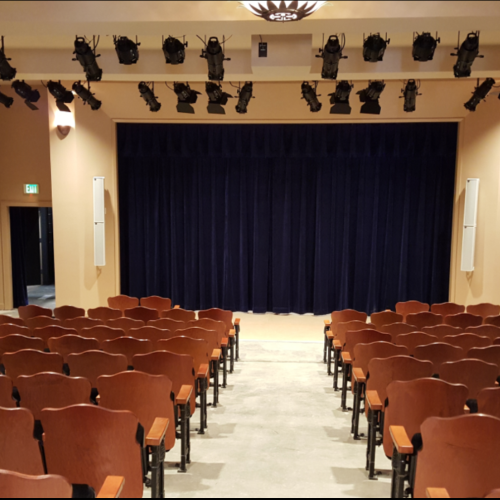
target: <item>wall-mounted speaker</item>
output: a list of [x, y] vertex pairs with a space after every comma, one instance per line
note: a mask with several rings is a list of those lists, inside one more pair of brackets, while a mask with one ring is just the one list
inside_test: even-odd
[[94, 245], [95, 267], [102, 267], [106, 265], [105, 250], [105, 177], [94, 177], [93, 182], [94, 204]]
[[480, 179], [468, 179], [466, 187], [464, 219], [463, 244], [462, 251], [462, 261], [461, 270], [465, 272], [472, 272], [475, 268], [475, 249], [477, 225], [478, 199]]

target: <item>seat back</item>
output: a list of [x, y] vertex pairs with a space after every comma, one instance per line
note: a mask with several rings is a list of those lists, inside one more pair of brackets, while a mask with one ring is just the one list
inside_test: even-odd
[[127, 309], [131, 309], [139, 306], [139, 299], [131, 297], [124, 295], [119, 295], [119, 296], [108, 298], [108, 304], [109, 308], [120, 310], [124, 314]]
[[346, 340], [346, 333], [349, 332], [357, 331], [376, 330], [376, 326], [358, 321], [350, 321], [352, 322], [338, 324], [336, 328], [336, 339], [340, 342], [342, 346], [345, 346]]
[[483, 317], [467, 313], [460, 313], [462, 314], [451, 315], [444, 318], [444, 324], [460, 328], [464, 331], [469, 327], [476, 326], [480, 326], [483, 322]]
[[197, 327], [193, 327], [182, 330], [176, 332], [179, 336], [188, 337], [194, 339], [201, 339], [207, 341], [208, 345], [209, 353], [209, 358], [215, 349], [220, 349], [221, 345], [219, 340], [219, 336], [217, 332], [212, 330], [207, 330]]
[[159, 318], [159, 312], [155, 309], [151, 309], [144, 307], [135, 307], [137, 308], [127, 309], [124, 313], [125, 317], [132, 319], [143, 321], [146, 325], [149, 321], [153, 321]]
[[158, 349], [178, 354], [184, 354], [189, 355], [193, 358], [194, 368], [197, 373], [201, 365], [209, 363], [209, 353], [208, 342], [204, 340], [200, 340], [184, 337], [176, 337], [168, 340], [162, 340], [157, 343]]
[[465, 386], [451, 384], [447, 382], [433, 378], [426, 378], [410, 381], [394, 381], [387, 388], [388, 403], [385, 410], [383, 445], [386, 456], [393, 457], [393, 442], [389, 430], [389, 426], [403, 426], [410, 440], [419, 432], [421, 426], [427, 418], [436, 416], [443, 417], [452, 417], [464, 414], [464, 406], [467, 400], [468, 390]]
[[2, 338], [9, 335], [16, 334], [27, 336], [31, 336], [31, 330], [25, 326], [21, 326], [13, 324], [4, 324], [0, 325], [0, 338]]
[[370, 317], [370, 323], [374, 325], [378, 328], [383, 326], [390, 325], [398, 323], [403, 323], [403, 315], [399, 314], [392, 311], [382, 311], [384, 312], [373, 313]]
[[71, 306], [62, 306], [54, 309], [54, 317], [62, 321], [81, 317], [85, 317], [86, 314], [85, 309]]
[[90, 339], [75, 335], [67, 335], [62, 337], [49, 339], [48, 344], [51, 352], [56, 352], [62, 355], [66, 364], [67, 358], [70, 354], [80, 353], [91, 350], [99, 350], [100, 345], [97, 339]]
[[16, 408], [16, 403], [12, 397], [13, 393], [13, 385], [12, 381], [8, 376], [0, 375], [0, 407], [7, 408]]
[[408, 356], [408, 349], [403, 346], [397, 346], [391, 343], [378, 341], [380, 342], [377, 342], [365, 344], [357, 344], [354, 348], [353, 359], [354, 357], [353, 367], [362, 369], [365, 375], [368, 375], [368, 367], [371, 360], [376, 358], [383, 359], [399, 356]]
[[488, 347], [480, 348], [473, 348], [468, 351], [467, 356], [468, 359], [476, 359], [499, 366], [499, 370], [498, 375], [500, 375], [500, 346], [493, 345]]
[[64, 321], [63, 326], [67, 328], [73, 328], [79, 333], [84, 329], [92, 328], [92, 327], [104, 325], [104, 321], [85, 317], [79, 317], [77, 318], [69, 319]]
[[22, 408], [0, 408], [0, 470], [6, 470], [31, 475], [40, 475], [44, 474], [44, 468], [38, 442], [34, 437], [35, 420], [30, 411]]
[[18, 308], [19, 317], [25, 321], [32, 318], [43, 316], [52, 317], [53, 315], [52, 310], [35, 305], [28, 305], [26, 306], [22, 306]]
[[225, 323], [227, 328], [227, 333], [234, 328], [233, 321], [233, 312], [231, 311], [221, 309], [217, 308], [213, 308], [207, 310], [199, 311], [198, 316], [199, 319], [211, 319]]
[[467, 353], [471, 349], [477, 347], [487, 347], [492, 345], [492, 340], [487, 337], [481, 337], [477, 335], [470, 333], [465, 333], [460, 335], [452, 336], [446, 336], [443, 341], [450, 344], [455, 346], [460, 347]]
[[443, 343], [434, 343], [428, 345], [416, 347], [414, 357], [417, 359], [431, 361], [434, 366], [434, 375], [439, 375], [442, 364], [446, 362], [457, 361], [465, 358], [466, 353], [462, 348]]
[[108, 326], [101, 325], [90, 328], [85, 328], [79, 333], [80, 337], [97, 339], [101, 343], [107, 340], [112, 340], [121, 337], [125, 336], [124, 330], [116, 328], [112, 328]]
[[358, 331], [350, 331], [346, 332], [346, 342], [343, 350], [350, 353], [353, 358], [354, 356], [354, 351], [355, 347], [359, 344], [370, 344], [376, 342], [382, 342], [391, 343], [392, 339], [391, 335], [372, 330], [362, 330]]
[[28, 328], [33, 331], [37, 328], [41, 328], [49, 326], [63, 326], [63, 322], [61, 320], [47, 316], [39, 316], [27, 319], [25, 322]]
[[419, 313], [413, 314], [408, 314], [406, 318], [406, 323], [416, 326], [420, 330], [425, 327], [437, 326], [443, 324], [443, 316], [430, 312], [423, 312]]
[[183, 329], [187, 327], [187, 323], [183, 321], [178, 321], [166, 318], [161, 318], [157, 320], [149, 321], [147, 325], [153, 327], [163, 330], [167, 330], [171, 332], [175, 332], [179, 330]]
[[500, 387], [491, 388], [483, 389], [479, 394], [477, 398], [478, 406], [478, 413], [483, 414], [490, 415], [495, 417], [500, 418]]
[[91, 384], [86, 378], [75, 378], [56, 373], [39, 373], [39, 374], [28, 376], [20, 376], [17, 381], [17, 386], [20, 396], [20, 407], [29, 409], [36, 420], [40, 420], [42, 410], [46, 408], [62, 408], [73, 405], [80, 404], [90, 404], [91, 390]]
[[500, 315], [496, 316], [490, 316], [484, 320], [484, 324], [487, 324], [496, 326], [500, 327]]
[[126, 356], [122, 354], [113, 354], [97, 350], [93, 350], [77, 354], [72, 354], [68, 355], [67, 362], [71, 376], [76, 377], [82, 377], [89, 380], [93, 388], [97, 388], [97, 378], [103, 375], [113, 375], [127, 370], [129, 364]]
[[45, 434], [44, 447], [48, 472], [66, 477], [71, 484], [88, 484], [96, 491], [100, 490], [108, 476], [121, 476], [125, 478], [122, 498], [141, 498], [143, 494], [143, 481], [141, 449], [136, 437], [139, 422], [137, 417], [130, 412], [109, 410], [91, 405], [79, 405], [61, 409], [43, 409], [41, 421]]
[[183, 309], [173, 309], [161, 312], [161, 317], [183, 322], [186, 323], [196, 318], [196, 313], [192, 311], [188, 311]]
[[114, 319], [122, 318], [123, 314], [122, 311], [118, 309], [114, 309], [107, 307], [97, 307], [99, 308], [89, 309], [87, 312], [89, 318], [96, 319], [100, 320], [104, 322]]
[[424, 303], [417, 301], [408, 301], [406, 302], [400, 302], [396, 304], [396, 312], [403, 315], [404, 320], [402, 321], [406, 322], [406, 317], [410, 314], [414, 314], [422, 312], [427, 312], [431, 310], [429, 304]]
[[170, 422], [165, 438], [165, 449], [170, 450], [174, 447], [176, 439], [174, 404], [172, 397], [172, 383], [169, 378], [163, 375], [153, 375], [138, 371], [129, 371], [109, 376], [100, 376], [97, 382], [97, 386], [100, 397], [99, 406], [113, 410], [127, 410], [137, 416], [147, 435], [151, 429], [156, 418], [168, 418]]
[[427, 488], [436, 486], [447, 490], [451, 498], [484, 498], [493, 490], [500, 487], [500, 476], [498, 472], [498, 463], [500, 459], [500, 449], [497, 445], [500, 441], [500, 419], [485, 415], [462, 415], [455, 418], [429, 418], [421, 427], [422, 438], [424, 445], [418, 457], [414, 494], [414, 498], [426, 498], [426, 492]]
[[33, 476], [6, 471], [0, 471], [0, 498], [55, 498], [59, 499], [72, 498], [73, 492], [73, 486], [64, 478], [60, 476], [51, 476], [47, 475]]
[[438, 337], [439, 341], [443, 342], [444, 338], [449, 335], [458, 335], [465, 332], [462, 328], [445, 325], [439, 325], [432, 327], [425, 327], [421, 329], [421, 332]]
[[390, 334], [392, 336], [393, 342], [399, 334], [400, 335], [416, 332], [419, 330], [415, 326], [404, 323], [396, 323], [391, 325], [385, 325], [376, 329], [379, 331]]
[[440, 378], [441, 379], [454, 384], [461, 384], [466, 386], [469, 390], [468, 399], [476, 399], [480, 391], [486, 388], [490, 388], [494, 387], [498, 374], [499, 367], [495, 364], [491, 364], [475, 359], [467, 359], [454, 362], [448, 362], [441, 365]]
[[467, 328], [465, 333], [471, 333], [475, 334], [479, 336], [486, 337], [490, 338], [493, 341], [500, 337], [500, 327], [492, 325], [482, 325], [477, 327], [471, 327]]
[[200, 328], [206, 330], [216, 331], [218, 335], [218, 341], [220, 346], [223, 339], [226, 338], [226, 326], [224, 322], [220, 321], [213, 320], [209, 318], [204, 318], [202, 319], [194, 320], [187, 323], [185, 328]]
[[485, 319], [491, 316], [496, 316], [500, 315], [500, 305], [496, 305], [489, 303], [483, 303], [476, 305], [471, 305], [467, 307], [467, 313], [475, 315], [480, 316]]
[[408, 353], [410, 356], [414, 356], [416, 348], [420, 346], [427, 345], [439, 342], [439, 340], [437, 337], [420, 332], [414, 332], [416, 333], [405, 334], [397, 336], [395, 340], [395, 344], [401, 346], [406, 346], [408, 349]]
[[123, 318], [125, 317], [117, 319], [111, 320], [106, 321], [106, 326], [117, 329], [121, 329], [127, 334], [132, 329], [144, 327], [145, 325], [144, 321], [131, 319], [132, 318]]
[[14, 324], [20, 326], [26, 326], [25, 322], [23, 319], [19, 318], [15, 318], [10, 316], [4, 315], [0, 315], [0, 325], [7, 324]]
[[63, 372], [64, 359], [59, 353], [50, 353], [29, 349], [5, 354], [2, 357], [2, 362], [4, 365], [6, 374], [13, 381], [16, 386], [18, 377], [24, 375], [32, 375], [44, 372], [50, 372], [62, 374]]
[[13, 334], [0, 339], [0, 357], [6, 353], [13, 353], [21, 350], [28, 349], [43, 351], [45, 347], [43, 340], [39, 338], [26, 337], [21, 335]]
[[153, 344], [150, 340], [142, 339], [137, 339], [130, 337], [122, 337], [117, 339], [104, 341], [101, 345], [101, 349], [105, 352], [113, 354], [121, 354], [125, 355], [129, 366], [133, 366], [133, 357], [137, 354], [146, 354], [153, 351]]
[[337, 336], [337, 325], [344, 323], [349, 323], [354, 321], [358, 321], [363, 323], [367, 323], [368, 316], [366, 313], [357, 311], [350, 309], [339, 311], [335, 311], [331, 313], [331, 329], [334, 336]]
[[140, 305], [147, 308], [156, 310], [160, 313], [164, 311], [170, 310], [172, 307], [172, 303], [171, 299], [167, 298], [163, 298], [158, 296], [152, 296], [150, 297], [142, 298], [140, 301]]
[[131, 329], [128, 334], [131, 337], [138, 339], [146, 339], [150, 340], [153, 344], [153, 348], [156, 349], [158, 341], [167, 339], [172, 337], [176, 335], [166, 330], [162, 330], [158, 328], [151, 326], [146, 326], [136, 329]]
[[61, 337], [67, 335], [78, 335], [78, 333], [75, 329], [65, 328], [61, 326], [47, 326], [42, 328], [36, 328], [33, 332], [33, 336], [37, 338], [41, 338], [44, 342], [45, 348], [48, 348], [48, 340], [51, 338], [56, 338]]
[[[135, 370], [153, 375], [164, 375], [172, 381], [172, 390], [177, 397], [183, 385], [189, 385], [195, 388], [195, 375], [193, 358], [189, 355], [184, 355], [163, 351], [157, 351], [149, 354], [139, 355], [134, 356], [133, 363]], [[191, 414], [194, 414], [196, 407], [196, 395], [194, 389], [192, 392], [190, 403]]]
[[444, 317], [451, 315], [459, 314], [465, 312], [465, 306], [454, 303], [446, 302], [448, 303], [434, 304], [431, 307], [431, 312], [438, 314]]

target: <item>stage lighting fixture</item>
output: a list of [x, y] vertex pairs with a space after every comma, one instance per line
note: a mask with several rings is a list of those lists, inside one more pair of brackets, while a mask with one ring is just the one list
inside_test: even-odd
[[17, 72], [15, 68], [11, 67], [8, 61], [12, 60], [6, 57], [5, 54], [4, 42], [4, 38], [2, 35], [1, 39], [0, 58], [0, 79], [5, 81], [9, 81], [15, 78]]
[[471, 99], [464, 105], [467, 110], [474, 112], [477, 106], [481, 101], [486, 99], [487, 96], [495, 84], [495, 80], [491, 78], [487, 78], [480, 86], [478, 80], [478, 85], [475, 90]]
[[74, 44], [75, 50], [73, 54], [77, 57], [73, 60], [79, 61], [85, 72], [87, 81], [100, 81], [102, 77], [103, 71], [98, 65], [96, 61], [96, 58], [101, 56], [95, 54], [99, 39], [96, 44], [94, 36], [94, 48], [92, 49], [85, 39], [84, 37], [76, 37]]
[[430, 33], [424, 32], [422, 34], [414, 33], [414, 37], [412, 55], [414, 60], [420, 62], [424, 62], [433, 60], [434, 55], [437, 45], [441, 41], [437, 34], [435, 39]]
[[150, 112], [158, 112], [161, 107], [161, 103], [157, 102], [157, 98], [154, 94], [154, 82], [151, 89], [145, 82], [141, 82], [138, 86], [140, 92], [140, 96], [144, 99], [146, 103], [150, 108]]
[[469, 33], [461, 46], [460, 43], [460, 32], [458, 40], [457, 53], [453, 53], [450, 55], [458, 57], [457, 62], [454, 67], [454, 74], [456, 78], [467, 77], [471, 76], [471, 71], [472, 65], [476, 57], [483, 58], [484, 56], [479, 54], [479, 31]]
[[74, 96], [72, 92], [67, 90], [60, 82], [48, 81], [47, 87], [52, 96], [56, 99], [56, 104], [59, 110], [63, 112], [68, 112], [72, 111], [65, 105], [74, 101]]
[[13, 98], [6, 95], [0, 92], [0, 104], [2, 104], [7, 108], [11, 108], [9, 107], [13, 104], [14, 100]]
[[351, 109], [349, 100], [351, 91], [354, 86], [347, 81], [342, 81], [337, 83], [336, 92], [328, 95], [331, 97], [330, 102], [333, 105], [330, 112], [332, 114], [351, 114], [352, 109]]
[[418, 83], [414, 80], [408, 80], [405, 89], [402, 89], [403, 96], [400, 97], [404, 99], [404, 112], [414, 112], [416, 109], [416, 100], [417, 96], [422, 95], [417, 92], [420, 87], [420, 82]]
[[32, 103], [36, 103], [40, 98], [40, 94], [38, 90], [33, 90], [31, 86], [22, 81], [17, 80], [12, 83], [12, 87], [19, 96], [24, 99], [25, 104], [32, 110], [37, 110], [39, 109]]
[[84, 104], [89, 104], [92, 110], [97, 110], [102, 106], [102, 102], [96, 99], [93, 94], [90, 90], [90, 84], [88, 84], [88, 89], [83, 86], [80, 82], [75, 82], [72, 87], [73, 91], [78, 95], [78, 97], [84, 101]]
[[301, 89], [302, 91], [303, 99], [305, 99], [310, 108], [310, 112], [318, 112], [321, 110], [322, 106], [318, 99], [317, 92], [317, 87], [318, 83], [316, 81], [314, 89], [308, 82], [303, 82]]
[[382, 81], [369, 81], [369, 87], [358, 92], [358, 94], [360, 97], [360, 102], [364, 103], [362, 107], [360, 112], [363, 114], [380, 114], [381, 110], [379, 100], [380, 96], [383, 91], [385, 87], [385, 83]]
[[348, 57], [341, 55], [345, 46], [345, 35], [342, 33], [342, 45], [337, 35], [331, 35], [327, 43], [322, 50], [320, 48], [320, 55], [315, 56], [323, 59], [322, 78], [336, 80], [338, 72], [340, 59], [345, 59]]
[[134, 42], [127, 37], [117, 36], [113, 37], [116, 52], [118, 56], [120, 64], [129, 65], [136, 64], [139, 58], [139, 52], [138, 48], [140, 45], [140, 43]]
[[174, 91], [178, 98], [177, 110], [179, 113], [183, 113], [194, 114], [194, 109], [191, 105], [196, 103], [198, 97], [201, 93], [191, 89], [188, 83], [185, 84], [183, 83], [174, 82]]
[[374, 63], [382, 61], [388, 44], [390, 43], [390, 39], [387, 39], [387, 33], [385, 41], [378, 32], [377, 34], [372, 34], [364, 40], [363, 49], [363, 57], [366, 62], [372, 62]]
[[239, 100], [237, 105], [235, 109], [240, 114], [247, 114], [247, 109], [251, 99], [253, 98], [253, 82], [246, 82], [244, 86], [238, 90]]
[[[212, 81], [223, 81], [224, 77], [224, 72], [223, 61], [230, 61], [230, 59], [225, 57], [222, 46], [217, 37], [211, 37], [208, 42], [208, 44], [205, 44], [205, 49], [202, 49], [202, 53], [199, 57], [207, 59], [208, 65], [208, 79]], [[225, 40], [224, 38], [223, 44], [225, 44]], [[199, 36], [199, 38], [205, 43]]]
[[170, 64], [174, 65], [183, 64], [185, 59], [185, 50], [188, 46], [188, 42], [182, 43], [180, 40], [170, 36], [165, 40], [163, 42], [163, 50], [166, 61], [166, 64]]
[[222, 91], [222, 86], [212, 82], [206, 82], [206, 92], [209, 98], [209, 103], [207, 109], [209, 114], [226, 114], [223, 106], [227, 104], [229, 98], [232, 98], [232, 96]]

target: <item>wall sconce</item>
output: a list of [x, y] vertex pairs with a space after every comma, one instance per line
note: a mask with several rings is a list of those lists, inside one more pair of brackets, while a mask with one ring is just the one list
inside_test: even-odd
[[75, 125], [74, 115], [70, 112], [63, 112], [59, 110], [56, 110], [55, 115], [55, 125], [58, 131], [63, 138], [67, 136]]

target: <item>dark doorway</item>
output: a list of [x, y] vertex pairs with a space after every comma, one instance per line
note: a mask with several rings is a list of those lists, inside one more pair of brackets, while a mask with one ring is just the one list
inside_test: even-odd
[[52, 212], [52, 208], [10, 207], [12, 263], [13, 295], [15, 308], [29, 304], [30, 300], [27, 287], [53, 287], [55, 281]]

